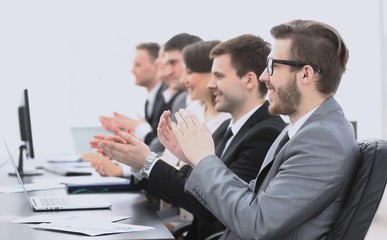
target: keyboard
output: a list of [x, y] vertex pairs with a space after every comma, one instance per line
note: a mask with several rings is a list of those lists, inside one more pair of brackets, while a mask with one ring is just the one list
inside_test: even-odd
[[58, 198], [53, 198], [47, 197], [49, 198], [39, 198], [40, 202], [41, 202], [42, 206], [48, 206], [46, 207], [53, 206], [59, 206], [66, 205], [67, 201], [66, 198], [62, 198], [56, 197]]

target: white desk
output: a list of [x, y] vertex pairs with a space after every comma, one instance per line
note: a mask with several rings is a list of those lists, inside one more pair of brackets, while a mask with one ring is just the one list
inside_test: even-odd
[[[1, 239], [26, 239], [30, 240], [37, 239], [41, 240], [81, 239], [135, 239], [174, 239], [172, 235], [168, 230], [152, 208], [145, 196], [142, 192], [127, 192], [123, 193], [102, 193], [112, 204], [112, 208], [103, 210], [85, 210], [69, 211], [47, 212], [33, 212], [24, 194], [24, 193], [0, 194], [0, 201], [3, 206], [0, 209], [0, 231]], [[121, 215], [132, 217], [119, 223], [125, 223], [149, 226], [156, 228], [153, 230], [127, 233], [115, 234], [93, 237], [77, 234], [43, 230], [37, 230], [32, 228], [27, 224], [21, 224], [11, 223], [12, 220], [20, 219], [26, 217], [45, 213], [49, 214], [68, 215], [95, 215], [97, 216], [106, 215], [116, 216]], [[1, 185], [13, 184], [17, 184], [18, 180], [13, 176], [8, 176], [8, 173], [3, 166], [0, 170], [0, 181]], [[67, 194], [64, 189], [50, 190], [31, 192], [31, 195], [51, 195], [55, 194], [62, 195]], [[47, 172], [43, 177], [53, 177], [55, 176]], [[25, 177], [26, 182], [30, 182], [32, 178]]]

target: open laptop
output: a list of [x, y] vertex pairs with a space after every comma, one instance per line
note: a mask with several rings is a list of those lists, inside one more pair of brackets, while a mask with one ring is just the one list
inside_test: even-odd
[[8, 153], [10, 159], [15, 170], [16, 175], [31, 206], [34, 211], [45, 211], [68, 210], [93, 209], [102, 209], [111, 208], [112, 204], [107, 201], [100, 195], [91, 194], [89, 195], [77, 195], [53, 196], [39, 196], [35, 197], [29, 195], [24, 185], [23, 180], [20, 175], [14, 159], [5, 141], [4, 140], [4, 144]]
[[[63, 176], [76, 176], [91, 175], [95, 171], [85, 168], [87, 162], [82, 161], [80, 158], [81, 155], [85, 153], [94, 151], [91, 147], [89, 142], [94, 139], [94, 135], [112, 135], [101, 127], [71, 127], [71, 133], [73, 141], [75, 148], [75, 154], [67, 159], [59, 157], [57, 158], [49, 159], [48, 162], [44, 167], [45, 170]], [[87, 166], [91, 167], [90, 162]]]

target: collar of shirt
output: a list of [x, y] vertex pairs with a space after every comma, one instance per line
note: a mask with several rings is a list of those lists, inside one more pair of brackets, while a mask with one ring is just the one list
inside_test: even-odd
[[205, 106], [200, 101], [196, 100], [190, 100], [188, 104], [185, 109], [189, 112], [192, 113], [198, 118], [199, 122], [204, 123], [205, 121], [204, 110], [205, 112]]
[[164, 90], [162, 94], [164, 98], [165, 103], [167, 103], [171, 100], [173, 96], [170, 89], [168, 88]]
[[231, 138], [233, 138], [238, 132], [246, 122], [253, 114], [258, 109], [263, 105], [261, 104], [259, 105], [258, 105], [253, 109], [248, 112], [244, 115], [237, 121], [234, 124], [233, 120], [231, 121], [229, 127], [231, 127], [231, 129], [233, 134], [234, 135], [230, 138], [229, 143], [231, 140]]
[[290, 124], [288, 130], [289, 139], [291, 139], [297, 132], [301, 127], [314, 112], [320, 105], [318, 106], [307, 113], [293, 124]]
[[152, 113], [155, 100], [157, 93], [159, 90], [161, 86], [161, 82], [160, 82], [149, 92], [147, 100], [148, 102], [148, 113], [146, 114], [151, 115], [151, 113]]

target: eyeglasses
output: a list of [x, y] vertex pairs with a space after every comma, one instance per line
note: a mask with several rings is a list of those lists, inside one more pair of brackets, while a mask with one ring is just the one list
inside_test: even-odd
[[297, 67], [302, 67], [306, 65], [308, 65], [312, 67], [316, 72], [321, 73], [321, 71], [319, 67], [309, 64], [295, 61], [285, 60], [279, 60], [271, 58], [268, 58], [267, 61], [267, 70], [269, 75], [272, 76], [274, 69], [273, 70], [273, 65], [277, 63], [278, 64], [282, 64]]

